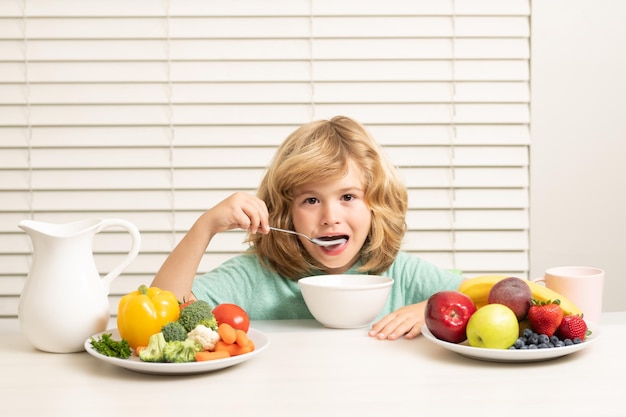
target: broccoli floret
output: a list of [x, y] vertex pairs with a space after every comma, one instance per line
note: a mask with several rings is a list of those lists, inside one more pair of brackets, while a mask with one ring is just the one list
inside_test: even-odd
[[195, 354], [203, 350], [201, 345], [190, 339], [186, 339], [185, 341], [177, 341], [167, 342], [164, 348], [164, 358], [166, 362], [178, 363], [189, 362], [195, 362]]
[[174, 341], [178, 340], [179, 341], [184, 341], [187, 337], [187, 332], [183, 325], [176, 321], [167, 324], [162, 327], [161, 331], [163, 335], [166, 342]]
[[203, 319], [198, 322], [198, 325], [203, 325], [208, 328], [216, 332], [218, 328], [218, 324], [216, 319], [214, 316], [210, 319]]
[[[187, 332], [192, 331], [201, 321], [210, 321], [203, 324], [208, 327], [213, 328], [211, 325], [210, 320], [215, 320], [212, 312], [212, 308], [210, 304], [203, 300], [198, 300], [181, 309], [178, 322], [184, 326]], [[218, 329], [216, 325], [214, 329]]]
[[140, 360], [147, 362], [162, 362], [164, 359], [164, 349], [166, 345], [166, 342], [164, 338], [163, 333], [159, 332], [150, 336], [148, 344], [146, 348], [140, 351], [139, 356]]

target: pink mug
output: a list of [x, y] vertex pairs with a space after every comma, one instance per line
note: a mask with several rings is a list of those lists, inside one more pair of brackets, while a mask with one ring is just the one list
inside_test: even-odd
[[566, 266], [562, 267], [554, 267], [546, 270], [544, 276], [533, 280], [536, 282], [544, 282], [546, 286], [571, 300], [583, 313], [585, 319], [595, 324], [599, 324], [601, 319], [603, 297], [604, 277], [605, 273], [602, 269], [590, 267], [578, 266]]

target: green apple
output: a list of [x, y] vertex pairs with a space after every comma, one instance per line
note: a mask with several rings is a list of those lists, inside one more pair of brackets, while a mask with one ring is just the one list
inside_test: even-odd
[[475, 347], [498, 349], [507, 349], [514, 344], [519, 335], [519, 324], [515, 313], [508, 307], [502, 304], [492, 303], [494, 304], [488, 304], [478, 309], [470, 318], [467, 324], [466, 333], [469, 345]]

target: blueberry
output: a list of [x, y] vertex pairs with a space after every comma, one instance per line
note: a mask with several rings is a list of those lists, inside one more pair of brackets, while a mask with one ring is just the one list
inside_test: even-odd
[[517, 349], [521, 349], [527, 343], [522, 339], [524, 338], [518, 338], [515, 342], [514, 347]]
[[565, 346], [569, 346], [573, 345], [573, 341], [570, 339], [568, 338], [564, 340], [564, 344]]
[[563, 341], [559, 340], [557, 340], [554, 344], [555, 347], [561, 347], [565, 346], [565, 343]]
[[560, 339], [555, 335], [554, 335], [550, 337], [550, 341], [554, 344], [556, 344]]
[[513, 345], [509, 347], [508, 350], [516, 350], [518, 349], [514, 346], [516, 345]]
[[528, 349], [538, 349], [538, 348], [537, 344], [530, 344], [529, 346], [528, 344]]
[[539, 335], [535, 333], [533, 333], [528, 339], [528, 343], [531, 344], [538, 344], [539, 342]]
[[545, 334], [540, 334], [538, 340], [540, 345], [541, 344], [546, 344], [550, 341], [549, 337]]
[[548, 344], [544, 343], [541, 343], [536, 346], [540, 349], [545, 349], [549, 348]]
[[577, 337], [573, 339], [573, 344], [578, 344], [582, 343], [582, 339], [578, 337]]
[[533, 333], [533, 331], [529, 328], [525, 328], [522, 333], [522, 336], [526, 338], [529, 338]]

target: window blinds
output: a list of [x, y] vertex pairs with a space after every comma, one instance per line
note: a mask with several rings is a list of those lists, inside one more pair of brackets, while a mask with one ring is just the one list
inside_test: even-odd
[[[469, 276], [487, 273], [503, 273], [526, 277], [528, 269], [528, 235], [530, 0], [493, 1], [477, 0], [363, 2], [355, 0], [192, 1], [114, 0], [3, 0], [0, 9], [0, 316], [15, 317], [20, 293], [31, 262], [30, 240], [16, 225], [25, 217], [50, 222], [67, 222], [92, 217], [120, 217], [135, 223], [143, 234], [140, 255], [112, 285], [112, 311], [119, 296], [151, 280], [158, 267], [199, 214], [236, 190], [254, 191], [278, 144], [296, 127], [311, 120], [345, 114], [365, 124], [401, 171], [409, 188], [410, 204], [405, 248], [445, 268], [461, 269]], [[130, 245], [125, 234], [113, 230], [98, 234], [93, 245], [97, 266], [104, 274], [120, 261]], [[199, 267], [204, 272], [244, 249], [243, 232], [232, 231], [216, 237]]]

